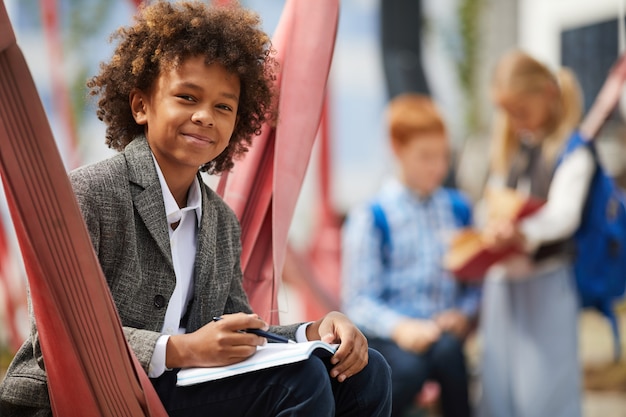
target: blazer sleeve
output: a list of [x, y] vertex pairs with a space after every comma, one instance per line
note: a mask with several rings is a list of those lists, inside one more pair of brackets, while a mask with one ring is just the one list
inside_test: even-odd
[[[95, 253], [98, 255], [100, 247], [102, 215], [100, 209], [102, 202], [98, 200], [99, 191], [93, 188], [93, 183], [86, 180], [83, 176], [76, 173], [70, 173], [70, 177], [79, 208], [91, 239]], [[158, 332], [130, 327], [124, 325], [123, 330], [125, 337], [140, 363], [143, 369], [148, 372], [157, 339], [162, 335]]]

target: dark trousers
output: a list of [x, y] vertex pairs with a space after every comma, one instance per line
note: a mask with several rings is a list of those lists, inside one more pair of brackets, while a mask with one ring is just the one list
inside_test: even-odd
[[435, 343], [424, 354], [417, 354], [403, 350], [393, 342], [387, 339], [369, 338], [369, 345], [380, 352], [388, 362], [392, 370], [392, 416], [397, 417], [404, 415], [414, 402], [416, 394], [420, 392], [424, 382], [428, 379], [437, 381], [441, 387], [441, 406], [444, 417], [466, 417], [470, 415], [467, 369], [463, 349], [463, 342], [451, 334], [444, 333], [439, 340]]
[[340, 383], [329, 377], [330, 362], [329, 358], [321, 359], [315, 356], [305, 361], [186, 387], [176, 387], [176, 371], [170, 371], [158, 378], [152, 380], [154, 386], [170, 416], [251, 417], [272, 417], [276, 416], [319, 417], [344, 416], [348, 417], [391, 416], [391, 387], [390, 370], [384, 358], [378, 352], [369, 349], [369, 364], [359, 373]]

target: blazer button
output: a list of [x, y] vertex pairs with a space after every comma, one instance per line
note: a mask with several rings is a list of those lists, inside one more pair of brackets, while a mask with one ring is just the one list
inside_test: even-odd
[[166, 302], [165, 298], [161, 295], [156, 295], [154, 298], [154, 305], [157, 309], [161, 309], [165, 306]]

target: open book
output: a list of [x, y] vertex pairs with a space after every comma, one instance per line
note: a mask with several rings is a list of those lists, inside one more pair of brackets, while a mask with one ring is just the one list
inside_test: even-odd
[[[497, 250], [488, 249], [483, 241], [481, 232], [473, 228], [464, 228], [452, 240], [449, 251], [444, 258], [444, 266], [454, 274], [456, 278], [462, 281], [477, 281], [483, 278], [490, 266], [510, 255], [520, 250], [516, 247], [508, 247]], [[532, 197], [524, 196], [514, 190], [505, 188], [487, 190], [486, 195], [488, 210], [487, 218], [492, 219], [509, 219], [516, 222], [534, 213], [544, 205], [545, 201]]]
[[333, 355], [339, 345], [335, 344], [330, 344], [320, 341], [310, 341], [299, 343], [268, 343], [257, 348], [257, 352], [246, 360], [230, 365], [219, 367], [212, 367], [190, 368], [183, 369], [178, 372], [177, 381], [177, 386], [186, 386], [254, 371], [305, 360], [313, 354], [321, 357]]

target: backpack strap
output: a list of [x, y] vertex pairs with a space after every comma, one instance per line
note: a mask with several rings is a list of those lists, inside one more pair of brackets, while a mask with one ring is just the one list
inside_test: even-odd
[[456, 189], [449, 188], [445, 188], [450, 198], [453, 213], [459, 227], [464, 227], [470, 226], [472, 222], [472, 218], [471, 205], [465, 195]]
[[587, 147], [591, 152], [596, 163], [596, 165], [599, 165], [599, 159], [597, 153], [596, 148], [593, 141], [585, 139], [585, 137], [581, 134], [580, 130], [576, 130], [571, 133], [563, 150], [560, 154], [555, 165], [555, 170], [566, 157], [580, 147], [583, 146]]
[[379, 230], [381, 235], [381, 242], [380, 249], [382, 265], [386, 268], [388, 267], [390, 262], [391, 246], [390, 228], [385, 214], [379, 202], [373, 201], [370, 206], [370, 209], [373, 215], [374, 220], [374, 224], [377, 230]]
[[[591, 182], [590, 182], [588, 194], [591, 192], [591, 187], [592, 187], [601, 165], [594, 141], [586, 139], [583, 135], [580, 130], [574, 130], [571, 134], [563, 150], [558, 157], [554, 166], [554, 172], [556, 170], [566, 157], [580, 147], [586, 147], [591, 153], [594, 160], [595, 167]], [[586, 202], [585, 207], [587, 206], [588, 202]], [[588, 200], [588, 195], [586, 199]]]
[[[374, 219], [374, 224], [381, 234], [381, 260], [384, 267], [388, 267], [390, 262], [391, 246], [391, 237], [390, 228], [384, 211], [379, 202], [375, 201], [370, 204], [370, 209]], [[450, 200], [454, 216], [458, 226], [463, 227], [469, 226], [472, 222], [471, 206], [467, 198], [458, 190], [450, 188], [445, 188]]]

